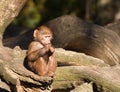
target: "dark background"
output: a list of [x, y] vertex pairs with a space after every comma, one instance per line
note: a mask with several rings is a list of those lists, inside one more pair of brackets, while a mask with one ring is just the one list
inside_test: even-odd
[[90, 22], [103, 26], [107, 24], [115, 21], [120, 19], [120, 0], [28, 0], [28, 1], [22, 10], [19, 15], [12, 23], [12, 25], [18, 26], [30, 29], [42, 24], [57, 17], [64, 15], [73, 15], [77, 16], [82, 19], [88, 22]]

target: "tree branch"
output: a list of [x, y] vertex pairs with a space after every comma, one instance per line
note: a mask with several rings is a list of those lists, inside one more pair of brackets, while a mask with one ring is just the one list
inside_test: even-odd
[[1, 0], [0, 3], [0, 46], [2, 46], [2, 37], [6, 27], [9, 25], [18, 14], [24, 5], [27, 0], [21, 0], [23, 1], [17, 0], [11, 0], [13, 1], [9, 0]]

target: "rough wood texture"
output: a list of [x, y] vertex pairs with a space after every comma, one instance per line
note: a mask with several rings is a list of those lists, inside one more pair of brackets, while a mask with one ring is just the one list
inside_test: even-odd
[[1, 0], [0, 3], [0, 46], [2, 46], [2, 37], [5, 29], [13, 20], [18, 14], [27, 0], [21, 0], [23, 1], [19, 0], [11, 0], [13, 1], [9, 0]]
[[[93, 82], [97, 85], [98, 89], [107, 90], [112, 90], [112, 92], [119, 92], [119, 77], [120, 75], [119, 68], [120, 70], [119, 66], [113, 67], [111, 67], [103, 62], [103, 61], [86, 55], [81, 53], [78, 53], [70, 51], [66, 51], [62, 49], [56, 49], [54, 55], [60, 61], [57, 61], [61, 64], [67, 62], [66, 65], [78, 65], [76, 66], [59, 66], [57, 69], [55, 78], [52, 85], [53, 92], [54, 92], [59, 89], [70, 90], [82, 84], [82, 83], [87, 81], [88, 82], [92, 81]], [[13, 88], [17, 90], [17, 91], [14, 92], [19, 92], [20, 90], [24, 91], [29, 92], [28, 90], [32, 90], [31, 91], [35, 90], [35, 92], [39, 92], [42, 88], [46, 87], [52, 83], [52, 78], [48, 77], [41, 77], [35, 74], [28, 70], [23, 66], [24, 64], [24, 60], [26, 55], [26, 51], [22, 51], [19, 47], [14, 48], [13, 50], [9, 48], [4, 48], [4, 47], [0, 49], [1, 58], [0, 56], [0, 75], [2, 79], [6, 83], [10, 86], [11, 90]], [[70, 57], [64, 59], [63, 56], [64, 54], [64, 57]], [[73, 60], [69, 60], [73, 58], [74, 59]], [[76, 57], [76, 60], [74, 60], [75, 57]], [[6, 54], [6, 58], [5, 56]]]
[[[71, 81], [80, 81], [80, 79], [82, 79], [87, 82], [90, 82], [91, 81], [97, 85], [96, 87], [98, 87], [97, 90], [99, 90], [94, 92], [119, 92], [120, 88], [120, 66], [108, 67], [101, 67], [91, 66], [93, 67], [89, 66], [71, 66], [67, 67], [60, 67], [57, 69], [57, 73], [56, 76], [55, 81], [54, 84], [53, 82], [54, 87], [58, 88], [56, 87], [56, 83], [55, 82], [56, 82], [59, 81], [59, 83], [60, 84], [60, 82], [66, 81], [67, 83], [63, 84], [62, 86], [64, 85], [67, 89], [67, 87], [69, 88], [71, 87], [72, 89], [75, 83], [73, 84], [74, 83], [69, 83]], [[61, 86], [59, 85], [59, 86], [60, 88]]]
[[120, 20], [117, 21], [113, 23], [111, 23], [105, 26], [107, 28], [115, 32], [120, 36]]
[[74, 89], [71, 91], [69, 92], [80, 92], [78, 91], [83, 92], [94, 92], [92, 87], [92, 83], [87, 84], [89, 83], [83, 83], [82, 85], [78, 86]]
[[66, 66], [70, 65], [81, 66], [81, 65], [88, 66], [92, 66], [92, 65], [104, 67], [102, 66], [109, 66], [109, 64], [107, 64], [102, 60], [100, 60], [100, 59], [85, 55], [84, 53], [79, 53], [71, 51], [68, 51], [61, 48], [57, 48], [54, 53], [53, 55], [57, 58], [58, 64], [61, 66], [65, 66], [66, 64]]
[[[60, 64], [62, 63], [68, 65], [72, 64], [76, 66], [70, 66], [64, 67], [66, 66], [59, 67], [57, 68], [56, 75], [55, 79], [53, 83], [53, 87], [54, 91], [56, 89], [73, 89], [75, 87], [80, 85], [84, 82], [93, 82], [93, 86], [95, 82], [95, 84], [97, 88], [98, 91], [97, 92], [106, 92], [106, 91], [111, 92], [119, 92], [120, 89], [119, 84], [120, 86], [119, 80], [120, 72], [120, 68], [119, 64], [118, 66], [111, 67], [100, 60], [96, 58], [91, 57], [81, 53], [78, 53], [70, 51], [66, 51], [62, 49], [56, 49], [55, 53], [54, 54], [58, 60]], [[92, 87], [95, 89], [97, 89], [96, 88]], [[95, 92], [97, 91], [93, 90], [95, 91]]]
[[[0, 47], [0, 55], [1, 53], [0, 62], [0, 78], [9, 85], [12, 90], [10, 91], [15, 92], [24, 92], [24, 91], [29, 89], [30, 90], [36, 89], [41, 90], [41, 88], [45, 88], [49, 85], [51, 84], [53, 79], [49, 77], [41, 77], [35, 74], [24, 67], [24, 62], [23, 62], [25, 58], [26, 54], [26, 51], [22, 51], [19, 47], [14, 48], [13, 50], [9, 48], [2, 47], [1, 49]], [[40, 91], [36, 91], [34, 92], [38, 92]], [[28, 92], [30, 91], [25, 91]], [[23, 91], [20, 91], [21, 90]]]

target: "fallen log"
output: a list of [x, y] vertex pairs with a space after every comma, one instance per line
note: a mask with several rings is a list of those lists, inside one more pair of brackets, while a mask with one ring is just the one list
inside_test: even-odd
[[101, 67], [105, 66], [109, 66], [109, 64], [106, 64], [104, 61], [97, 58], [95, 58], [91, 56], [86, 55], [83, 53], [81, 53], [70, 51], [65, 50], [61, 48], [57, 48], [54, 53], [53, 55], [56, 57], [58, 62], [59, 66], [68, 66], [72, 65], [79, 66], [83, 65], [86, 66], [93, 66], [93, 65], [97, 66], [101, 66]]
[[[56, 76], [54, 82], [53, 79], [49, 77], [41, 77], [28, 70], [24, 65], [24, 60], [26, 55], [26, 51], [22, 50], [18, 47], [17, 47], [13, 49], [8, 48], [4, 47], [2, 48], [0, 48], [0, 55], [1, 53], [0, 62], [0, 78], [11, 87], [9, 88], [14, 92], [15, 88], [18, 92], [21, 90], [23, 91], [30, 92], [27, 90], [34, 90], [37, 92], [38, 92], [43, 88], [45, 87], [45, 88], [52, 84], [52, 80], [53, 82], [53, 90], [57, 88], [60, 89], [68, 88], [69, 90], [74, 88], [74, 82], [76, 85], [76, 83], [80, 84], [84, 82], [83, 80], [82, 82], [80, 75], [83, 75], [81, 74], [74, 74], [74, 68], [69, 67], [71, 68], [59, 67], [61, 66], [60, 64], [56, 72]], [[58, 63], [63, 64], [62, 66], [64, 66], [64, 64], [69, 65], [77, 65], [75, 69], [75, 72], [78, 65], [83, 66], [83, 65], [93, 67], [91, 66], [105, 67], [109, 67], [109, 65], [104, 63], [105, 62], [101, 60], [90, 56], [85, 55], [85, 54], [73, 52], [71, 51], [66, 51], [62, 49], [56, 49], [54, 55], [57, 59], [58, 61], [59, 59]], [[75, 58], [75, 60], [69, 60], [73, 58]], [[69, 57], [67, 58], [63, 58], [63, 56], [65, 57]], [[65, 72], [61, 72], [65, 70]], [[73, 72], [71, 71], [73, 68]], [[37, 90], [39, 90], [39, 91], [36, 91]], [[69, 73], [70, 71], [70, 75]], [[67, 81], [68, 80], [70, 81]], [[77, 81], [79, 82], [76, 82]]]
[[[96, 86], [98, 91], [97, 92], [119, 92], [120, 88], [120, 66], [109, 67], [105, 67], [91, 66], [93, 67], [89, 66], [70, 66], [68, 67], [59, 67], [56, 72], [56, 76], [55, 81], [53, 84], [53, 89], [58, 89], [64, 85], [64, 89], [71, 88], [69, 87], [74, 88], [75, 85], [74, 85], [73, 80], [74, 82], [76, 81], [76, 85], [78, 81], [80, 81], [80, 79], [84, 81], [84, 82], [88, 82], [88, 83], [92, 81]], [[64, 84], [61, 83], [61, 86], [60, 83], [61, 82], [63, 82], [64, 80]], [[95, 90], [93, 91], [96, 92]], [[94, 90], [94, 87], [93, 88]]]
[[35, 92], [39, 92], [41, 89], [45, 88], [44, 89], [52, 83], [53, 79], [53, 78], [43, 76], [39, 76], [30, 71], [26, 68], [24, 66], [24, 60], [26, 55], [26, 51], [22, 51], [19, 47], [17, 47], [13, 49], [8, 48], [4, 47], [1, 47], [0, 50], [0, 56], [1, 54], [0, 61], [0, 77], [4, 82], [8, 84], [11, 90], [11, 92], [24, 92], [22, 91], [30, 92], [26, 90], [39, 90], [39, 91], [35, 91]]
[[112, 65], [116, 65], [120, 63], [120, 53], [119, 55], [120, 49], [120, 38], [117, 33], [114, 32], [108, 29], [94, 24], [88, 23], [82, 20], [75, 16], [73, 16], [65, 15], [52, 20], [47, 23], [46, 25], [50, 27], [53, 31], [54, 37], [53, 42], [55, 47], [60, 47], [65, 49], [72, 50], [85, 53], [88, 55], [96, 57], [101, 59], [107, 63], [108, 64]]
[[[99, 26], [94, 24], [88, 23], [78, 18], [78, 17], [66, 15], [67, 16], [62, 16], [52, 20], [45, 24], [48, 26], [52, 29], [54, 36], [53, 43], [56, 48], [62, 48], [75, 51], [81, 52], [86, 54], [100, 59], [104, 61], [108, 64], [112, 65], [116, 65], [120, 63], [120, 53], [119, 55], [120, 49], [120, 42], [119, 44], [120, 38], [117, 33], [113, 32], [113, 31], [108, 29], [104, 27]], [[32, 36], [33, 30], [31, 31], [25, 32], [24, 34], [9, 38], [7, 38], [3, 40], [3, 44], [6, 46], [12, 47], [12, 48], [18, 45], [22, 47], [20, 48], [27, 49], [28, 45], [32, 40]]]

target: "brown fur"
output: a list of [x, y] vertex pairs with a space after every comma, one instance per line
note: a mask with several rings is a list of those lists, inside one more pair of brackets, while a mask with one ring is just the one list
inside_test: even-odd
[[57, 65], [57, 61], [56, 60], [52, 55], [54, 51], [54, 48], [51, 43], [52, 36], [52, 32], [51, 31], [48, 27], [44, 26], [43, 26], [39, 27], [39, 28], [35, 30], [33, 35], [34, 37], [34, 41], [30, 43], [28, 50], [27, 56], [28, 58], [28, 65], [33, 72], [41, 76], [48, 76], [52, 77], [54, 76]]

